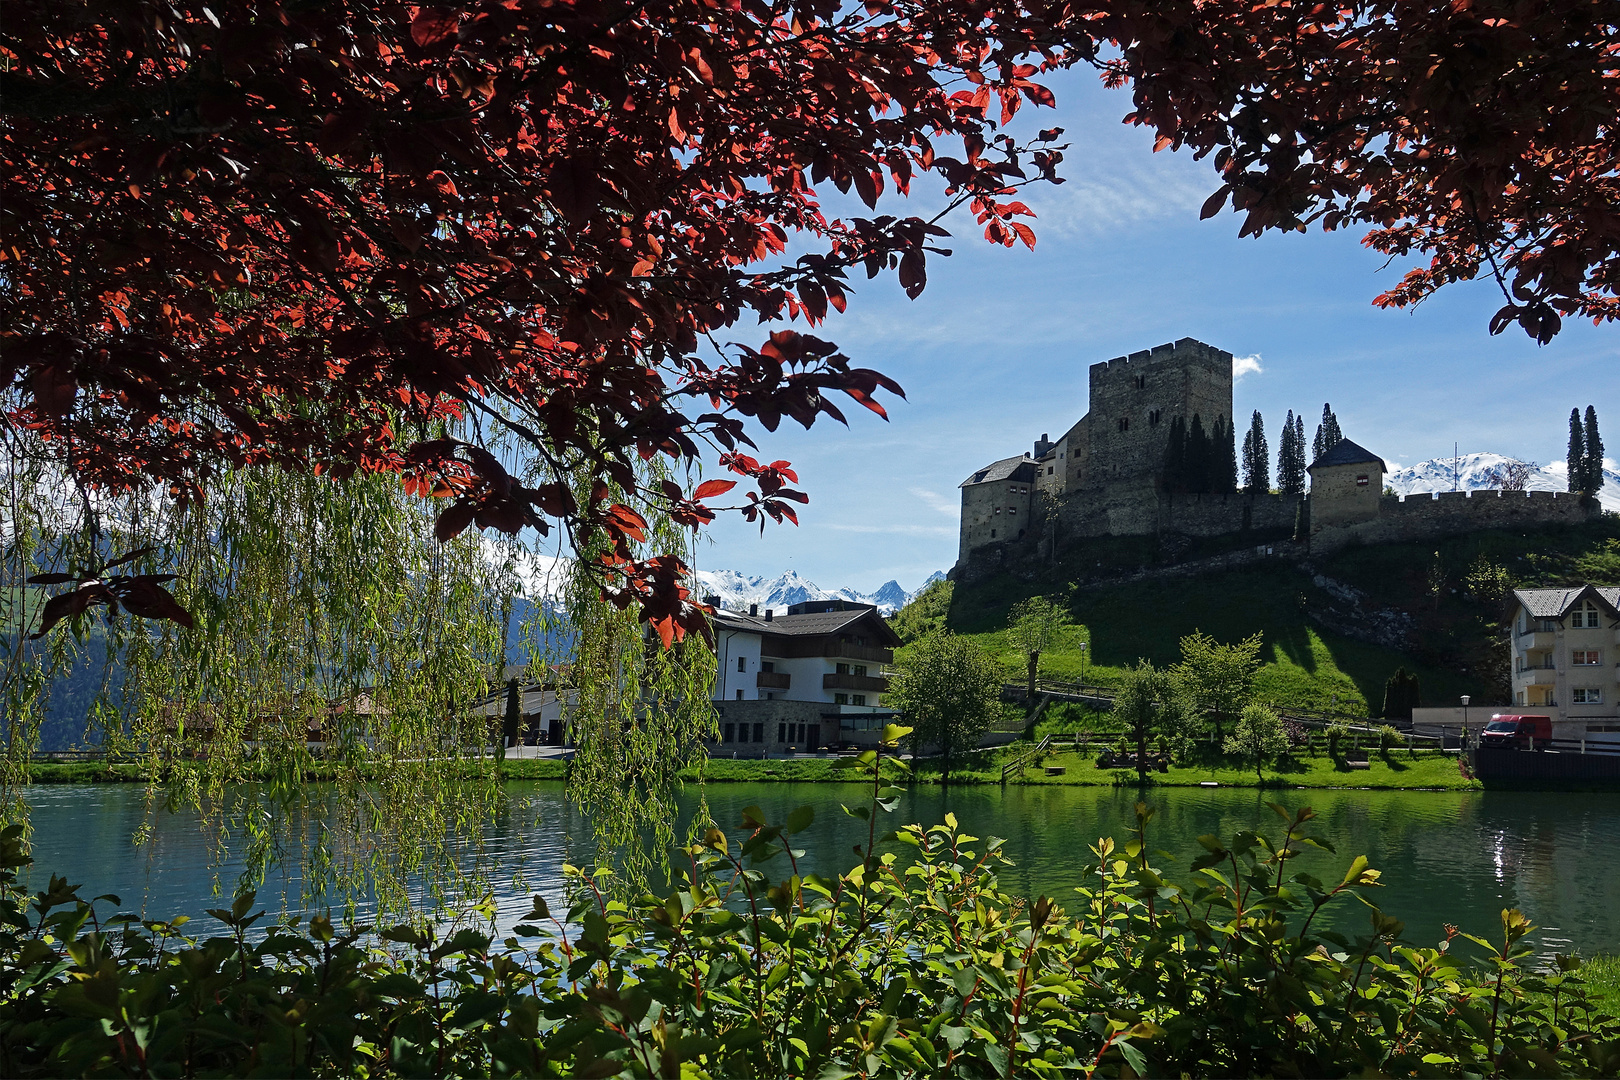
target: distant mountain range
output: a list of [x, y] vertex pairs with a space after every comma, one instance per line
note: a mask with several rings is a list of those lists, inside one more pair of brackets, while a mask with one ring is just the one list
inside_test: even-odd
[[[1540, 465], [1489, 452], [1475, 452], [1452, 457], [1436, 458], [1390, 472], [1385, 477], [1384, 483], [1403, 496], [1417, 493], [1450, 491], [1454, 489], [1468, 491], [1502, 488], [1502, 478], [1510, 465], [1527, 465], [1531, 468], [1525, 484], [1527, 490], [1567, 491], [1567, 470], [1563, 461]], [[1604, 469], [1605, 485], [1598, 493], [1599, 502], [1605, 510], [1620, 511], [1620, 472]]]
[[699, 595], [718, 595], [725, 610], [746, 611], [751, 603], [783, 613], [789, 605], [812, 600], [843, 599], [876, 606], [887, 615], [904, 606], [915, 595], [930, 584], [946, 577], [942, 571], [933, 572], [916, 590], [908, 592], [895, 580], [888, 581], [869, 595], [847, 587], [831, 591], [822, 589], [791, 570], [773, 578], [745, 575], [735, 570], [721, 570], [696, 572]]

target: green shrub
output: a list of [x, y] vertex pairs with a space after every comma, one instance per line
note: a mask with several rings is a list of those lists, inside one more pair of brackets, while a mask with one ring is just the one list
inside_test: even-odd
[[[665, 895], [616, 900], [599, 874], [567, 868], [576, 899], [563, 919], [541, 902], [504, 942], [467, 928], [442, 937], [433, 926], [340, 930], [321, 917], [251, 940], [253, 894], [213, 913], [228, 933], [199, 940], [184, 920], [104, 919], [60, 877], [30, 899], [16, 881], [26, 860], [18, 827], [0, 834], [0, 1072], [11, 1077], [78, 1075], [563, 1076], [1212, 1076], [1613, 1076], [1620, 1067], [1620, 1023], [1593, 1007], [1574, 959], [1550, 976], [1526, 970], [1528, 922], [1517, 911], [1504, 911], [1499, 942], [1451, 933], [1439, 949], [1405, 945], [1400, 922], [1372, 908], [1368, 931], [1354, 936], [1327, 931], [1325, 912], [1378, 886], [1379, 873], [1357, 857], [1338, 882], [1289, 871], [1288, 861], [1308, 844], [1309, 809], [1284, 818], [1280, 836], [1208, 837], [1187, 881], [1173, 882], [1150, 864], [1147, 807], [1128, 843], [1100, 840], [1070, 905], [1010, 895], [998, 882], [1002, 841], [964, 836], [952, 815], [936, 827], [904, 826], [880, 853], [878, 817], [900, 794], [875, 777], [872, 805], [847, 808], [872, 826], [855, 866], [832, 879], [799, 874], [795, 838], [813, 824], [807, 807], [775, 826], [747, 809], [740, 843], [714, 829], [689, 850], [691, 874]], [[1471, 972], [1460, 954], [1470, 941], [1483, 948], [1484, 973]]]

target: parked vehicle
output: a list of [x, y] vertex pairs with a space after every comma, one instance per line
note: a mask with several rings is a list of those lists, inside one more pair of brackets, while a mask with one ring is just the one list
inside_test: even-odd
[[1481, 734], [1480, 744], [1486, 746], [1510, 746], [1520, 749], [1545, 749], [1552, 739], [1551, 717], [1541, 715], [1499, 715], [1494, 715]]

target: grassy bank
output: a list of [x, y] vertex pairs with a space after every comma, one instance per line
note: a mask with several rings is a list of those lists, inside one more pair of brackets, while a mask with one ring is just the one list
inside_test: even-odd
[[[1421, 750], [1414, 759], [1403, 750], [1383, 756], [1373, 752], [1367, 769], [1353, 769], [1342, 760], [1322, 756], [1293, 759], [1262, 769], [1259, 776], [1251, 765], [1215, 752], [1203, 755], [1197, 762], [1150, 774], [1153, 785], [1191, 787], [1211, 782], [1227, 787], [1308, 788], [1361, 788], [1399, 790], [1479, 790], [1479, 783], [1462, 777], [1456, 757]], [[704, 777], [707, 782], [760, 782], [821, 783], [850, 781], [851, 773], [837, 768], [835, 758], [803, 758], [780, 760], [717, 759], [709, 762]], [[1070, 748], [1049, 753], [1008, 779], [1010, 784], [1097, 786], [1137, 783], [1134, 770], [1098, 768], [1095, 751], [1081, 754]], [[1030, 749], [1027, 743], [966, 756], [953, 767], [951, 781], [966, 784], [1000, 784], [1002, 767]], [[943, 779], [941, 762], [931, 759], [916, 763], [913, 772], [920, 783], [938, 783]], [[1047, 767], [1062, 767], [1061, 774], [1048, 774]]]

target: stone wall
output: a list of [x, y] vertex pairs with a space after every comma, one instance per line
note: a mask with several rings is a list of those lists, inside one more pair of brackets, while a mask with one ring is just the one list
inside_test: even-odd
[[1322, 526], [1314, 521], [1310, 543], [1313, 554], [1331, 553], [1353, 542], [1380, 544], [1408, 542], [1492, 528], [1528, 528], [1546, 524], [1579, 524], [1601, 513], [1596, 501], [1586, 502], [1576, 494], [1542, 491], [1477, 491], [1414, 495], [1403, 498], [1388, 496], [1380, 498], [1376, 518], [1359, 522]]
[[1025, 478], [983, 483], [962, 487], [962, 514], [959, 537], [959, 561], [967, 560], [971, 552], [983, 546], [1022, 540], [1031, 527], [1032, 505], [1032, 467], [1014, 474]]
[[1143, 535], [1174, 533], [1198, 537], [1210, 537], [1254, 531], [1274, 532], [1294, 529], [1299, 499], [1275, 494], [1220, 494], [1160, 495], [1138, 492], [1132, 497], [1122, 493], [1110, 498], [1071, 498], [1062, 502], [1057, 509], [1060, 536], [1081, 537]]

